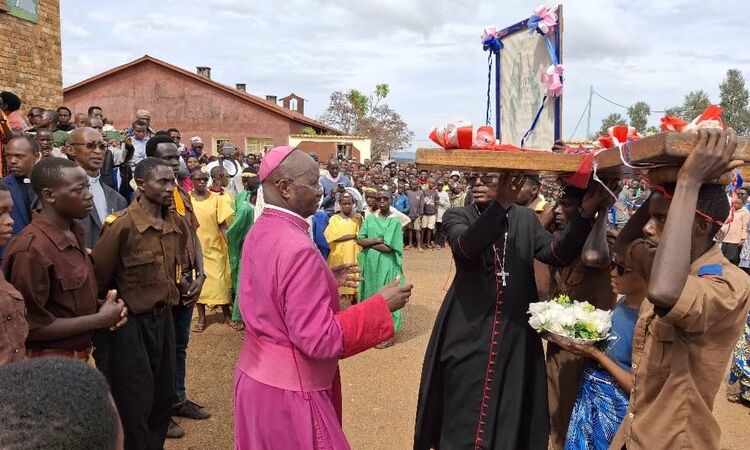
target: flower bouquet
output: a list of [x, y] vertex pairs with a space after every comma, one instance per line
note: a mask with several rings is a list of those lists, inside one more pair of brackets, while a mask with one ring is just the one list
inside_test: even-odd
[[529, 305], [529, 325], [538, 332], [547, 334], [552, 336], [542, 336], [546, 339], [559, 342], [594, 343], [606, 339], [611, 328], [611, 312], [597, 309], [587, 302], [572, 301], [567, 295], [561, 295], [549, 301], [533, 303]]

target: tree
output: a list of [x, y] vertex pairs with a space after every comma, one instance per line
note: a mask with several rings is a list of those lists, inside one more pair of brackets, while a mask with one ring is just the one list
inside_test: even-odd
[[612, 113], [602, 120], [602, 125], [597, 136], [592, 137], [595, 139], [599, 136], [608, 134], [608, 129], [613, 126], [620, 125], [624, 125], [628, 122], [622, 117], [622, 115], [618, 113]]
[[666, 109], [666, 115], [681, 117], [688, 122], [699, 116], [711, 103], [706, 92], [702, 90], [689, 92], [684, 98], [682, 105]]
[[377, 159], [384, 155], [389, 155], [391, 151], [408, 147], [414, 135], [400, 115], [383, 102], [390, 92], [388, 84], [376, 84], [374, 94], [368, 96], [355, 89], [344, 92], [336, 91], [331, 94], [329, 108], [318, 118], [322, 121], [339, 129], [344, 133], [367, 136], [372, 140], [372, 158]]
[[650, 107], [647, 103], [640, 101], [628, 108], [627, 113], [630, 119], [630, 125], [635, 128], [641, 133], [645, 132], [650, 114], [651, 112]]
[[306, 126], [301, 129], [300, 134], [307, 135], [315, 135], [317, 134], [315, 130], [311, 127]]
[[724, 80], [720, 85], [720, 105], [723, 110], [723, 120], [727, 126], [733, 128], [738, 134], [747, 134], [750, 130], [750, 112], [748, 109], [748, 101], [750, 97], [748, 90], [745, 86], [745, 81], [740, 71], [736, 69], [729, 69]]

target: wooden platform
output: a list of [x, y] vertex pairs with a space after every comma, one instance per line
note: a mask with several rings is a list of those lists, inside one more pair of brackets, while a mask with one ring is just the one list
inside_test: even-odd
[[447, 150], [440, 148], [421, 148], [416, 150], [416, 164], [421, 169], [438, 169], [465, 170], [485, 172], [490, 171], [516, 171], [530, 173], [556, 172], [563, 173], [575, 172], [583, 161], [584, 157], [579, 155], [570, 155], [548, 152], [512, 152], [481, 150]]
[[[628, 157], [630, 163], [652, 163], [679, 166], [696, 145], [698, 138], [697, 133], [678, 133], [674, 132], [660, 134], [647, 137], [632, 143], [623, 150], [623, 156]], [[619, 148], [610, 148], [599, 153], [596, 157], [599, 167], [604, 170], [609, 170], [623, 166]], [[750, 163], [750, 137], [744, 136], [738, 136], [738, 145], [735, 151], [734, 157]]]
[[[583, 160], [583, 156], [538, 151], [520, 152], [510, 152], [479, 150], [447, 150], [440, 148], [421, 148], [416, 150], [416, 162], [419, 168], [486, 171], [515, 171], [531, 173], [542, 173], [549, 172], [566, 173], [575, 172]], [[623, 152], [625, 158], [629, 158], [629, 163], [652, 163], [679, 166], [694, 147], [698, 139], [697, 133], [663, 133], [644, 138], [629, 145]], [[627, 173], [632, 171], [622, 163], [619, 149], [615, 147], [601, 151], [595, 158], [600, 170], [606, 173], [620, 172]], [[750, 163], [750, 137], [740, 135], [734, 157]]]

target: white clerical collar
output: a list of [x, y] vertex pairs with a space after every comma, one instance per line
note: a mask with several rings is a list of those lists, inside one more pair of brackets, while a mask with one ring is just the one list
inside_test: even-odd
[[274, 205], [266, 203], [263, 208], [266, 208], [271, 209], [283, 212], [287, 214], [298, 218], [302, 220], [303, 221], [307, 221], [307, 219], [306, 219], [300, 215], [288, 209]]
[[94, 183], [98, 184], [100, 180], [101, 173], [95, 177], [92, 177], [87, 175], [90, 184]]

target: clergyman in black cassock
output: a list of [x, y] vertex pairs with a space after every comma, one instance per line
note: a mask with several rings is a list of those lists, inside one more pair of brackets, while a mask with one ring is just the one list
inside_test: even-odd
[[[450, 209], [444, 214], [443, 221], [456, 265], [456, 275], [438, 314], [424, 361], [417, 411], [414, 450], [442, 449], [547, 450], [549, 427], [546, 370], [542, 344], [539, 336], [528, 324], [528, 305], [538, 300], [533, 264], [535, 258], [552, 266], [570, 265], [579, 255], [593, 224], [593, 219], [583, 217], [580, 212], [571, 217], [565, 230], [556, 238], [542, 227], [533, 210], [512, 204], [506, 209], [491, 197], [483, 209], [481, 204]], [[593, 212], [606, 197], [597, 187], [584, 210]]]

